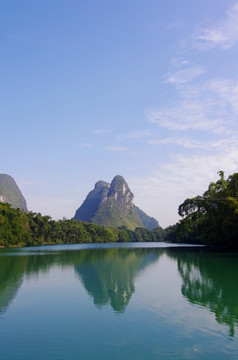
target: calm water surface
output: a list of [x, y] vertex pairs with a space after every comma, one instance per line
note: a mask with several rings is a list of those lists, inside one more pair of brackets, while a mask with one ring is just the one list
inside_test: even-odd
[[72, 245], [0, 250], [0, 359], [22, 359], [93, 360], [104, 359], [122, 360], [187, 359], [238, 359], [238, 254], [213, 253], [203, 248], [169, 246], [165, 244], [149, 244], [97, 245]]

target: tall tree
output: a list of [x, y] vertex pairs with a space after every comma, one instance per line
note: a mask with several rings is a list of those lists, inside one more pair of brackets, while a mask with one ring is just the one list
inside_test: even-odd
[[224, 172], [220, 170], [218, 181], [210, 183], [207, 191], [201, 196], [197, 196], [193, 198], [185, 200], [179, 207], [178, 213], [183, 218], [180, 223], [179, 230], [180, 234], [190, 237], [192, 232], [194, 238], [199, 242], [229, 248], [238, 249], [238, 173], [231, 174], [226, 180], [224, 177]]

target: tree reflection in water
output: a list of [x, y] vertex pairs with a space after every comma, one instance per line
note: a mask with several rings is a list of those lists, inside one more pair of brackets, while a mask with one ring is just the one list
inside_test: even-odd
[[135, 280], [138, 272], [151, 263], [157, 260], [164, 250], [162, 249], [121, 248], [98, 249], [55, 251], [42, 251], [37, 249], [24, 251], [17, 249], [13, 250], [2, 251], [0, 258], [0, 314], [3, 314], [14, 299], [23, 281], [24, 275], [33, 276], [43, 272], [48, 273], [51, 267], [57, 265], [61, 268], [70, 266], [74, 267], [77, 274], [89, 295], [93, 298], [94, 304], [98, 307], [110, 303], [115, 312], [120, 312], [124, 311], [135, 289]]
[[179, 272], [183, 280], [182, 293], [188, 300], [191, 304], [197, 304], [207, 308], [214, 314], [218, 323], [228, 325], [230, 330], [230, 336], [234, 336], [235, 332], [235, 328], [238, 324], [238, 254], [232, 253], [234, 254], [215, 253], [205, 249], [187, 249], [184, 251], [180, 248], [168, 249], [168, 256], [177, 260]]
[[135, 281], [138, 274], [150, 264], [157, 261], [163, 253], [175, 260], [178, 265], [178, 271], [183, 281], [181, 292], [191, 304], [196, 304], [208, 308], [215, 316], [218, 323], [229, 325], [230, 335], [234, 337], [235, 329], [238, 323], [238, 254], [232, 254], [214, 253], [205, 249], [176, 247], [177, 248], [117, 248], [74, 250], [56, 250], [53, 246], [50, 251], [32, 250], [8, 250], [0, 252], [0, 315], [6, 311], [9, 305], [14, 299], [23, 281], [25, 276], [34, 276], [43, 272], [48, 273], [53, 266], [66, 267], [72, 266], [96, 306], [99, 308], [107, 304], [111, 305], [114, 311], [120, 313], [124, 312], [135, 290]]

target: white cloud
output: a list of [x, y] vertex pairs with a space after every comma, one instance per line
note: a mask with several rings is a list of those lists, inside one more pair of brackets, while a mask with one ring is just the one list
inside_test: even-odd
[[[238, 172], [238, 124], [237, 120], [238, 108], [238, 78], [226, 79], [213, 78], [202, 83], [200, 76], [206, 72], [202, 66], [193, 66], [191, 62], [179, 55], [170, 60], [176, 71], [165, 74], [165, 81], [175, 86], [178, 95], [177, 100], [153, 109], [147, 112], [147, 117], [150, 123], [157, 124], [160, 132], [157, 137], [154, 133], [145, 140], [160, 154], [165, 154], [164, 163], [154, 166], [153, 172], [140, 177], [128, 179], [135, 195], [135, 203], [157, 219], [163, 227], [175, 223], [179, 218], [177, 213], [178, 207], [186, 198], [193, 197], [206, 191], [210, 182], [218, 179], [217, 171], [224, 170], [226, 177], [234, 172]], [[192, 39], [194, 48], [205, 51], [213, 48], [224, 49], [230, 49], [238, 44], [238, 0], [221, 21], [206, 27], [199, 29]], [[173, 151], [178, 150], [177, 154], [168, 158], [168, 151]], [[214, 73], [217, 68], [214, 59]], [[169, 136], [168, 131], [173, 131]], [[214, 54], [209, 52], [209, 56]]]
[[189, 84], [182, 84], [177, 89], [181, 99], [174, 105], [167, 107], [161, 107], [147, 112], [147, 117], [150, 123], [155, 123], [169, 130], [175, 130], [186, 131], [190, 129], [195, 130], [211, 132], [225, 135], [234, 133], [234, 128], [231, 127], [238, 122], [236, 115], [238, 112], [238, 81], [222, 80], [217, 79], [206, 82], [204, 85], [198, 86], [193, 86]]
[[211, 118], [215, 116], [214, 115], [210, 117], [209, 115], [212, 109], [209, 109], [209, 104], [206, 104], [198, 100], [190, 101], [186, 99], [183, 100], [176, 106], [168, 108], [163, 108], [149, 112], [147, 115], [149, 121], [153, 123], [157, 123], [159, 126], [167, 128], [169, 130], [176, 130], [185, 131], [190, 129], [195, 130], [208, 131], [212, 131], [216, 133], [221, 132], [226, 132], [227, 130], [224, 125], [222, 118]]
[[222, 102], [223, 106], [227, 104], [229, 104], [232, 108], [232, 110], [236, 113], [238, 113], [238, 80], [216, 79], [210, 81], [205, 84], [204, 88], [209, 91], [211, 91], [217, 94]]
[[160, 144], [163, 145], [171, 145], [169, 144], [181, 146], [185, 148], [200, 148], [200, 150], [203, 146], [203, 142], [184, 137], [166, 137], [168, 138], [155, 139], [149, 140], [148, 143], [152, 145]]
[[148, 141], [149, 144], [154, 145], [158, 144], [163, 145], [175, 145], [180, 146], [187, 149], [197, 149], [207, 151], [222, 151], [227, 151], [228, 148], [235, 146], [237, 146], [238, 142], [238, 137], [232, 136], [234, 137], [222, 138], [224, 139], [206, 141], [198, 140], [194, 139], [190, 137], [174, 137], [160, 138], [156, 138], [149, 140]]
[[157, 144], [166, 145], [171, 145], [169, 144], [181, 146], [185, 148], [196, 148], [203, 149], [204, 147], [207, 148], [207, 144], [200, 141], [189, 138], [183, 137], [166, 137], [168, 138], [157, 139], [153, 139], [148, 141], [149, 144], [153, 145]]
[[206, 191], [208, 186], [211, 181], [216, 181], [218, 177], [217, 173], [220, 169], [225, 171], [225, 177], [238, 170], [238, 150], [237, 143], [231, 143], [225, 147], [225, 144], [217, 151], [213, 155], [209, 154], [196, 154], [189, 156], [182, 155], [174, 156], [171, 161], [158, 166], [157, 170], [152, 175], [141, 178], [135, 178], [129, 179], [130, 183], [135, 195], [135, 203], [143, 208], [144, 211], [149, 213], [157, 219], [163, 228], [178, 221], [179, 217], [177, 213], [178, 207], [186, 198], [193, 197]]
[[181, 70], [180, 70], [174, 73], [169, 73], [165, 75], [165, 82], [170, 83], [178, 84], [182, 84], [187, 83], [193, 80], [197, 77], [201, 75], [205, 72], [204, 69], [200, 66], [196, 66], [188, 68]]
[[170, 61], [173, 66], [178, 68], [184, 66], [184, 65], [188, 65], [190, 62], [191, 61], [185, 60], [182, 58], [172, 58], [174, 59], [170, 59], [172, 60]]
[[236, 2], [228, 11], [225, 19], [219, 22], [213, 26], [205, 28], [199, 30], [198, 33], [193, 36], [193, 47], [202, 50], [208, 50], [217, 47], [223, 49], [228, 49], [236, 45], [238, 41], [238, 2]]

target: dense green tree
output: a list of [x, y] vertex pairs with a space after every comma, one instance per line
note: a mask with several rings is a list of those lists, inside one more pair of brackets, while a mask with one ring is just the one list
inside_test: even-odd
[[139, 242], [145, 242], [154, 241], [153, 233], [147, 229], [139, 227], [135, 229], [134, 234], [134, 241]]
[[177, 224], [169, 226], [166, 228], [164, 230], [165, 235], [164, 236], [166, 242], [168, 242], [175, 243], [179, 241], [178, 236], [177, 238], [178, 222]]
[[29, 241], [30, 241], [31, 237], [31, 233], [29, 227], [28, 219], [26, 213], [20, 209], [16, 209], [12, 208], [9, 204], [5, 203], [0, 203], [0, 246], [15, 246], [20, 244], [24, 244]]
[[120, 226], [122, 227], [119, 227], [118, 232], [118, 241], [121, 242], [133, 242], [134, 240], [134, 235], [133, 231], [128, 229], [124, 226]]
[[185, 238], [191, 238], [194, 242], [198, 242], [226, 248], [230, 248], [238, 250], [238, 173], [231, 174], [226, 180], [224, 177], [224, 171], [219, 171], [219, 181], [210, 183], [207, 191], [201, 196], [197, 196], [193, 198], [185, 200], [179, 207], [179, 216], [183, 217], [178, 228], [178, 234]]
[[52, 220], [49, 216], [43, 216], [39, 213], [29, 212], [27, 213], [19, 209], [14, 209], [8, 204], [0, 203], [0, 247], [23, 246], [31, 246], [47, 244], [61, 244], [84, 243], [126, 242], [139, 241], [157, 241], [156, 233], [143, 228], [137, 228], [134, 232], [124, 226], [120, 228], [107, 227], [98, 225], [91, 223], [74, 220], [73, 219], [69, 220], [65, 219], [57, 221]]
[[152, 230], [152, 235], [153, 233], [155, 237], [155, 241], [165, 241], [165, 233], [164, 229], [160, 226], [156, 227], [156, 228]]

